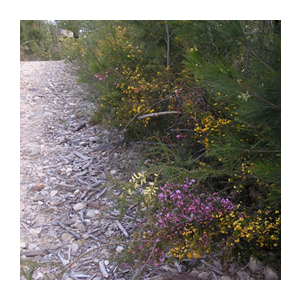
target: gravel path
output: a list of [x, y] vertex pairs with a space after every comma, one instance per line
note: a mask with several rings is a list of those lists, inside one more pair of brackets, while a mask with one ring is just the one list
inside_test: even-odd
[[[121, 275], [114, 272], [116, 264], [108, 260], [117, 246], [119, 252], [122, 247], [117, 244], [109, 249], [101, 245], [118, 236], [122, 237], [122, 233], [116, 223], [119, 214], [115, 209], [115, 196], [120, 192], [114, 189], [107, 177], [117, 180], [125, 179], [135, 167], [136, 156], [133, 150], [123, 146], [119, 134], [114, 130], [91, 124], [89, 115], [93, 107], [92, 102], [85, 99], [96, 97], [90, 94], [86, 86], [77, 82], [68, 65], [61, 61], [50, 61], [48, 62], [21, 62], [20, 70], [21, 94], [21, 130], [20, 147], [21, 167], [20, 182], [21, 192], [20, 215], [21, 279], [119, 279]], [[132, 228], [124, 220], [122, 224], [130, 234]], [[103, 263], [107, 274], [99, 268]]]

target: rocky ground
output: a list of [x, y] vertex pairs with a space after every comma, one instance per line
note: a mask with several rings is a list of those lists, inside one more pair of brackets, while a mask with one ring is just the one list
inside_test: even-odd
[[[28, 279], [43, 280], [51, 279], [72, 280], [107, 280], [134, 279], [129, 271], [119, 269], [116, 262], [119, 254], [123, 252], [135, 228], [132, 222], [135, 213], [133, 208], [121, 218], [116, 206], [116, 199], [121, 192], [113, 182], [129, 179], [138, 166], [140, 151], [138, 147], [124, 143], [121, 134], [114, 129], [92, 124], [90, 117], [93, 107], [93, 102], [97, 97], [90, 93], [87, 86], [78, 83], [70, 66], [62, 61], [51, 61], [47, 62], [21, 62], [20, 67], [20, 112], [21, 137], [20, 144], [21, 171], [20, 176], [20, 257], [20, 274], [22, 280]], [[280, 279], [279, 272], [271, 266], [266, 266], [253, 258], [243, 267], [233, 262], [223, 265], [211, 254], [196, 261], [182, 263], [167, 264], [150, 273], [146, 273], [140, 279], [219, 279], [223, 280], [246, 279]]]

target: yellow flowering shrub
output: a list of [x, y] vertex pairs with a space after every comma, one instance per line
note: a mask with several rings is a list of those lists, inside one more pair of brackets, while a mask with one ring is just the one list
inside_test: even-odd
[[275, 211], [275, 213], [272, 213], [270, 208], [263, 211], [259, 209], [254, 215], [243, 218], [237, 220], [233, 223], [234, 229], [233, 236], [235, 243], [247, 244], [249, 249], [253, 250], [261, 248], [272, 249], [280, 247], [281, 218], [279, 211]]

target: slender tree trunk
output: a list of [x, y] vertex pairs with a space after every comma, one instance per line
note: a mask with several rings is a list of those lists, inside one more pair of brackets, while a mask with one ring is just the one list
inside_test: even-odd
[[[168, 69], [170, 65], [170, 37], [168, 24], [167, 20], [165, 21], [166, 27], [166, 37], [165, 41], [166, 39], [167, 49], [167, 66], [166, 68]], [[170, 85], [169, 75], [168, 74], [167, 79], [168, 85]]]
[[170, 37], [168, 23], [169, 22], [165, 21], [166, 27], [166, 36], [167, 52], [167, 65], [166, 67], [168, 68], [170, 64]]

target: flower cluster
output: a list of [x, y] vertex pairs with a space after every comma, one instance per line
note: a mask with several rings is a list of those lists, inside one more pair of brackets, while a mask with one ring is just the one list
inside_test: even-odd
[[[140, 192], [143, 196], [143, 201], [141, 202], [141, 206], [145, 208], [147, 208], [151, 206], [153, 198], [156, 196], [156, 192], [158, 189], [155, 185], [156, 179], [158, 175], [154, 173], [155, 178], [155, 182], [150, 181], [148, 182], [147, 183], [145, 174], [141, 173], [139, 173], [133, 175], [131, 180], [129, 182], [133, 185], [133, 189], [138, 189], [136, 188], [141, 187]], [[127, 191], [128, 195], [132, 195], [132, 194], [130, 187]]]
[[[186, 178], [183, 184], [171, 184], [167, 183], [161, 188], [161, 193], [157, 196], [160, 203], [160, 208], [156, 215], [156, 226], [159, 227], [164, 239], [175, 245], [170, 251], [175, 256], [181, 259], [185, 257], [198, 257], [204, 251], [209, 252], [213, 241], [216, 235], [215, 231], [217, 216], [223, 216], [231, 213], [236, 207], [231, 201], [229, 197], [225, 198], [221, 198], [216, 194], [211, 195], [206, 192], [200, 192], [195, 185], [195, 180]], [[177, 245], [179, 241], [180, 246]]]
[[281, 220], [279, 210], [274, 212], [269, 208], [249, 213], [242, 210], [240, 205], [236, 205], [232, 202], [230, 197], [221, 197], [215, 193], [211, 194], [202, 187], [198, 187], [194, 179], [186, 178], [183, 183], [167, 183], [158, 189], [156, 186], [157, 182], [157, 175], [153, 175], [155, 180], [149, 180], [145, 173], [136, 173], [130, 181], [130, 188], [123, 189], [131, 200], [138, 201], [145, 213], [144, 222], [137, 224], [136, 240], [129, 250], [131, 255], [140, 257], [141, 262], [146, 260], [150, 250], [152, 254], [148, 262], [155, 267], [171, 256], [181, 260], [201, 257], [202, 253], [210, 253], [214, 248], [223, 249], [225, 256], [236, 252], [240, 255], [240, 250], [244, 248], [244, 255], [260, 255], [259, 249], [273, 249], [280, 246], [280, 224]]
[[[212, 144], [214, 144], [214, 139], [210, 139], [210, 136], [215, 133], [220, 133], [221, 128], [226, 125], [231, 123], [232, 121], [228, 119], [217, 118], [217, 119], [210, 115], [208, 116], [203, 118], [200, 125], [196, 123], [194, 130], [196, 134], [196, 138], [200, 139], [199, 141], [203, 143], [206, 148], [207, 148]], [[225, 134], [222, 136], [225, 137]]]
[[263, 210], [259, 209], [256, 213], [250, 216], [246, 214], [243, 218], [239, 218], [239, 219], [233, 222], [233, 235], [235, 243], [246, 244], [253, 250], [261, 248], [272, 249], [279, 247], [280, 245], [281, 217], [277, 209], [274, 213], [269, 206], [267, 209]]

